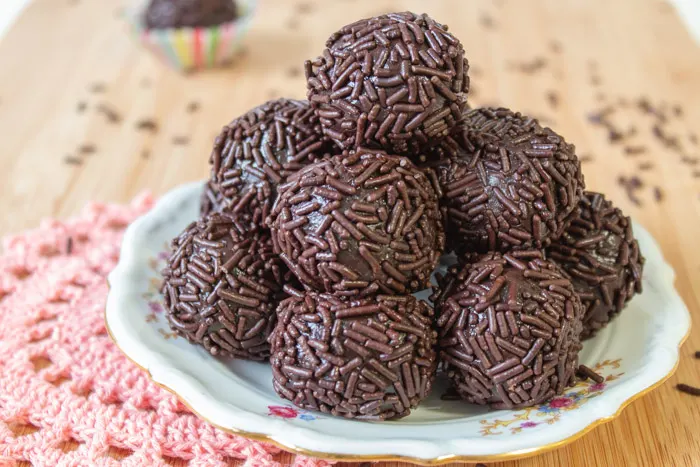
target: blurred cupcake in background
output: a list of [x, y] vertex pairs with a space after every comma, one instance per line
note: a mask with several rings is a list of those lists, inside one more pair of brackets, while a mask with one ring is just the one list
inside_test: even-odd
[[256, 0], [149, 0], [145, 5], [141, 4], [130, 16], [132, 30], [142, 44], [175, 69], [187, 71], [228, 65], [239, 50], [256, 6]]

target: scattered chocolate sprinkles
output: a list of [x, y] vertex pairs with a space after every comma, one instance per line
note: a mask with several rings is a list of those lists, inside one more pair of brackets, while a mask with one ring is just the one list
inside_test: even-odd
[[655, 186], [657, 187], [654, 187], [654, 197], [655, 201], [659, 202], [663, 201], [664, 195], [663, 191], [662, 190], [659, 186]]
[[139, 130], [143, 130], [148, 131], [154, 133], [158, 131], [158, 124], [154, 121], [150, 119], [141, 119], [143, 120], [139, 120], [136, 124], [136, 128]]
[[309, 100], [315, 108], [325, 135], [343, 149], [363, 146], [385, 149], [393, 154], [416, 155], [446, 136], [461, 118], [466, 104], [466, 94], [469, 88], [468, 65], [461, 43], [443, 26], [427, 16], [406, 12], [385, 15], [361, 20], [344, 27], [330, 37], [321, 56], [304, 64]]
[[286, 177], [309, 163], [321, 158], [331, 147], [323, 140], [318, 119], [308, 102], [285, 99], [279, 99], [264, 104], [235, 119], [224, 128], [216, 139], [210, 159], [212, 174], [213, 189], [220, 189], [221, 202], [216, 209], [247, 217], [254, 225], [261, 225], [269, 214], [272, 202], [275, 198], [278, 184]]
[[454, 143], [450, 159], [438, 167], [440, 189], [442, 193], [442, 204], [445, 211], [448, 248], [456, 251], [460, 256], [467, 252], [518, 249], [543, 246], [563, 232], [584, 188], [584, 181], [574, 147], [550, 129], [541, 127], [537, 120], [503, 108], [482, 108], [469, 111], [465, 114], [464, 129], [458, 134], [453, 135]]
[[97, 151], [95, 145], [91, 144], [83, 144], [78, 148], [78, 152], [82, 154], [88, 155], [93, 154]]
[[117, 124], [121, 122], [122, 118], [120, 114], [112, 108], [106, 104], [102, 103], [97, 106], [98, 112], [102, 113], [107, 119], [109, 123]]
[[631, 220], [601, 194], [593, 192], [585, 192], [579, 204], [579, 209], [570, 225], [561, 237], [550, 245], [546, 251], [548, 257], [557, 263], [569, 275], [585, 309], [581, 338], [585, 339], [593, 336], [600, 329], [607, 325], [611, 319], [618, 315], [631, 298], [642, 291], [642, 273], [645, 260], [639, 250], [639, 246], [633, 234]]
[[175, 145], [185, 145], [189, 144], [190, 139], [186, 136], [178, 135], [180, 136], [174, 136], [172, 139], [172, 143]]
[[192, 113], [196, 113], [200, 108], [200, 104], [196, 101], [191, 101], [187, 106], [187, 112], [191, 114]]
[[556, 91], [549, 90], [546, 95], [547, 99], [547, 100], [552, 108], [554, 109], [558, 108], [559, 104], [559, 96]]
[[699, 359], [700, 359], [700, 351], [696, 351], [694, 354], [694, 358]]
[[679, 391], [695, 396], [700, 396], [700, 388], [688, 385], [688, 384], [681, 383], [676, 385], [676, 387]]
[[444, 237], [437, 196], [429, 179], [406, 158], [388, 155], [381, 151], [360, 149], [353, 153], [333, 157], [308, 166], [288, 178], [279, 188], [279, 195], [273, 207], [269, 224], [272, 228], [275, 250], [304, 285], [309, 288], [334, 293], [340, 296], [361, 297], [376, 293], [412, 293], [428, 287], [430, 277], [444, 248]]
[[306, 2], [302, 2], [297, 4], [296, 9], [299, 14], [307, 14], [313, 11], [314, 5], [311, 3]]
[[534, 74], [543, 69], [547, 66], [547, 60], [542, 57], [537, 57], [528, 62], [512, 63], [511, 62], [510, 67], [515, 70], [527, 74]]
[[64, 162], [67, 164], [72, 165], [79, 166], [83, 164], [83, 160], [77, 157], [76, 157], [68, 155], [64, 157]]
[[76, 109], [78, 113], [82, 113], [86, 110], [87, 106], [87, 104], [83, 101], [79, 101], [81, 102], [78, 102]]
[[335, 295], [312, 292], [301, 292], [285, 288], [291, 296], [283, 301], [278, 308], [278, 323], [270, 339], [272, 350], [271, 362], [274, 389], [280, 396], [303, 408], [360, 420], [378, 420], [395, 419], [408, 415], [431, 391], [436, 367], [435, 342], [436, 332], [431, 329], [433, 310], [427, 303], [409, 295], [376, 295], [370, 298], [347, 301]]
[[489, 253], [475, 259], [461, 270], [454, 266], [442, 280], [433, 297], [438, 311], [437, 327], [440, 358], [455, 389], [467, 402], [509, 409], [532, 406], [547, 400], [575, 383], [575, 372], [578, 367], [578, 353], [581, 348], [579, 337], [581, 330], [582, 306], [570, 280], [552, 263], [546, 260], [541, 250], [522, 250], [505, 254]]
[[584, 379], [590, 379], [597, 383], [601, 383], [606, 379], [600, 375], [590, 368], [582, 364], [577, 368], [577, 374]]
[[66, 245], [65, 249], [66, 255], [71, 255], [73, 251], [73, 238], [70, 236], [69, 236], [66, 241]]
[[106, 91], [106, 85], [103, 83], [97, 82], [99, 83], [95, 83], [90, 86], [90, 91], [93, 93], [102, 93]]
[[626, 154], [632, 156], [645, 153], [647, 152], [647, 148], [643, 146], [626, 146], [624, 150]]
[[483, 14], [480, 18], [480, 22], [482, 26], [486, 29], [495, 29], [495, 23], [493, 19], [490, 15], [486, 14]]
[[619, 176], [617, 181], [620, 186], [624, 188], [629, 200], [634, 204], [638, 206], [642, 204], [640, 200], [637, 196], [637, 191], [643, 187], [643, 182], [639, 177], [635, 176], [628, 177], [624, 176]]
[[215, 213], [191, 224], [172, 242], [172, 253], [163, 274], [162, 292], [170, 326], [176, 333], [191, 342], [201, 345], [213, 355], [260, 360], [268, 357], [270, 348], [267, 339], [276, 321], [275, 309], [282, 296], [281, 285], [289, 280], [284, 264], [273, 253], [269, 234], [249, 231], [229, 216]]

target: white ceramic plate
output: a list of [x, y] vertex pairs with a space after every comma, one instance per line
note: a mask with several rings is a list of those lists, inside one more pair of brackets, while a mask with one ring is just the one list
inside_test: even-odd
[[271, 371], [266, 364], [243, 361], [221, 361], [171, 333], [164, 315], [158, 290], [159, 271], [166, 260], [168, 242], [197, 217], [202, 182], [181, 186], [163, 197], [153, 210], [130, 226], [124, 238], [120, 262], [109, 278], [111, 289], [107, 300], [106, 321], [112, 337], [127, 356], [149, 373], [155, 382], [176, 394], [197, 414], [222, 429], [276, 444], [293, 451], [319, 457], [347, 460], [397, 459], [429, 464], [455, 460], [492, 461], [525, 456], [560, 446], [579, 437], [597, 425], [616, 416], [632, 400], [659, 385], [674, 372], [679, 358], [679, 348], [690, 328], [689, 312], [673, 287], [674, 275], [653, 238], [638, 224], [634, 228], [646, 260], [643, 294], [634, 298], [619, 318], [583, 346], [580, 361], [606, 377], [605, 383], [584, 382], [544, 405], [526, 409], [492, 411], [483, 407], [439, 399], [446, 389], [445, 381], [438, 380], [431, 396], [406, 418], [392, 422], [371, 423], [342, 419], [297, 409], [277, 396], [271, 386]]

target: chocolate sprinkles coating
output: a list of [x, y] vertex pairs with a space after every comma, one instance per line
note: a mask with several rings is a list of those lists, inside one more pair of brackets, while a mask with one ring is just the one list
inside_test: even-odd
[[564, 272], [569, 275], [584, 306], [585, 312], [583, 323], [582, 339], [591, 337], [618, 315], [632, 297], [642, 291], [642, 276], [645, 259], [640, 252], [638, 243], [634, 236], [631, 221], [602, 194], [593, 192], [585, 192], [579, 203], [579, 207], [570, 225], [559, 239], [553, 242], [546, 250], [548, 257], [560, 265]]
[[532, 406], [547, 400], [575, 383], [582, 324], [583, 308], [571, 282], [558, 266], [545, 259], [542, 250], [521, 250], [504, 254], [493, 252], [474, 258], [474, 262], [460, 269], [454, 266], [441, 281], [433, 298], [436, 304], [439, 354], [446, 372], [457, 392], [468, 402], [509, 409]]
[[204, 217], [215, 212], [221, 212], [224, 201], [220, 191], [210, 179], [206, 183], [200, 199], [200, 217]]
[[431, 329], [433, 310], [427, 303], [409, 295], [375, 295], [370, 298], [344, 300], [337, 296], [323, 293], [291, 291], [290, 297], [281, 302], [277, 310], [279, 320], [270, 339], [272, 350], [271, 362], [274, 389], [282, 397], [303, 408], [359, 420], [385, 420], [407, 416], [431, 391], [436, 367], [435, 341], [437, 333]]
[[444, 248], [444, 236], [437, 196], [427, 177], [406, 158], [387, 154], [382, 151], [361, 149], [332, 158], [307, 166], [288, 178], [279, 188], [279, 195], [273, 207], [270, 221], [275, 249], [304, 286], [313, 290], [328, 292], [347, 297], [361, 297], [376, 293], [401, 294], [414, 292], [428, 287], [430, 277]]
[[215, 141], [210, 161], [212, 167], [210, 188], [213, 192], [213, 198], [222, 200], [213, 207], [218, 211], [230, 213], [256, 226], [262, 226], [276, 195], [277, 186], [288, 176], [307, 164], [323, 157], [330, 147], [323, 137], [318, 120], [308, 102], [285, 99], [278, 99], [264, 104], [235, 119], [222, 129]]
[[454, 249], [459, 256], [469, 252], [506, 251], [516, 249], [541, 248], [562, 234], [576, 208], [585, 184], [574, 147], [549, 128], [544, 128], [533, 118], [502, 108], [480, 108], [465, 112], [465, 121], [440, 148], [448, 159], [436, 167], [442, 194], [442, 207], [445, 214], [448, 249]]
[[269, 234], [248, 230], [230, 215], [214, 213], [189, 225], [172, 243], [172, 253], [166, 267], [162, 272], [163, 284], [161, 289], [170, 326], [176, 333], [191, 342], [202, 346], [213, 355], [262, 360], [268, 357], [270, 349], [267, 339], [276, 322], [275, 307], [284, 296], [281, 285], [292, 278], [286, 267], [273, 252]]
[[308, 96], [320, 119], [325, 134], [344, 150], [361, 146], [384, 149], [392, 153], [409, 156], [417, 154], [435, 144], [449, 132], [461, 119], [469, 87], [468, 64], [462, 44], [442, 25], [426, 15], [404, 12], [384, 15], [358, 21], [342, 28], [330, 37], [321, 56], [305, 63]]
[[235, 0], [151, 0], [144, 14], [144, 23], [148, 29], [161, 29], [191, 27], [209, 27], [232, 21], [237, 18], [237, 9]]

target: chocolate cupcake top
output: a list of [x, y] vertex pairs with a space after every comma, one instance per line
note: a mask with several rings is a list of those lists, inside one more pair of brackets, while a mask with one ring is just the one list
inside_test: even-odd
[[585, 192], [579, 203], [579, 210], [562, 236], [547, 249], [548, 256], [557, 262], [570, 277], [585, 307], [582, 338], [591, 337], [621, 311], [632, 296], [642, 291], [642, 275], [644, 259], [640, 252], [638, 243], [634, 237], [630, 218], [626, 216], [600, 193]]
[[169, 324], [176, 333], [191, 342], [201, 345], [213, 355], [261, 360], [269, 356], [268, 336], [276, 321], [274, 310], [279, 300], [283, 298], [281, 287], [289, 278], [284, 264], [274, 255], [269, 235], [255, 231], [251, 232], [239, 224], [231, 216], [215, 213], [189, 225], [172, 243], [173, 251], [162, 274], [164, 279], [162, 290]]
[[470, 403], [490, 404], [496, 408], [513, 408], [535, 405], [560, 393], [568, 386], [574, 383], [580, 345], [582, 306], [571, 282], [554, 263], [546, 260], [540, 250], [521, 250], [506, 254], [487, 253], [460, 270], [455, 268], [442, 280], [435, 297], [439, 335], [440, 357], [457, 392]]
[[305, 63], [309, 100], [318, 108], [317, 113], [321, 119], [324, 133], [344, 149], [362, 146], [381, 148], [396, 154], [414, 155], [435, 144], [461, 119], [469, 86], [468, 65], [461, 43], [441, 25], [428, 16], [405, 12], [364, 19], [344, 27], [330, 37], [321, 56]]
[[584, 185], [583, 177], [574, 147], [549, 128], [542, 128], [536, 120], [506, 109], [481, 108], [467, 112], [462, 130], [453, 136], [457, 142], [456, 152], [445, 162], [437, 166], [445, 210], [448, 245], [460, 254], [471, 251], [504, 251], [534, 247], [541, 248], [563, 233], [580, 198]]
[[192, 27], [208, 27], [218, 25], [235, 20], [237, 16], [236, 0], [151, 0], [144, 14], [145, 25], [149, 29], [162, 29]]
[[436, 367], [435, 332], [431, 329], [433, 310], [428, 304], [410, 295], [404, 296], [379, 295], [358, 300], [347, 301], [330, 294], [289, 291], [293, 294], [281, 303], [278, 309], [279, 321], [270, 339], [272, 346], [271, 362], [274, 388], [279, 395], [301, 407], [351, 418], [370, 420], [384, 420], [404, 416], [430, 393]]
[[428, 180], [407, 158], [388, 155], [384, 152], [361, 149], [354, 153], [334, 157], [308, 166], [292, 176], [279, 188], [279, 196], [272, 211], [271, 222], [275, 250], [306, 287], [347, 296], [363, 296], [373, 293], [408, 293], [427, 288], [429, 279], [443, 249], [444, 237], [437, 197]]
[[298, 170], [305, 165], [322, 157], [329, 148], [324, 142], [318, 119], [307, 101], [280, 99], [262, 105], [235, 119], [223, 129], [216, 139], [210, 159], [211, 169], [211, 189], [214, 194], [212, 199], [221, 198], [221, 204], [215, 208], [220, 211], [231, 213], [258, 226], [262, 225], [275, 198], [277, 185], [288, 175]]

